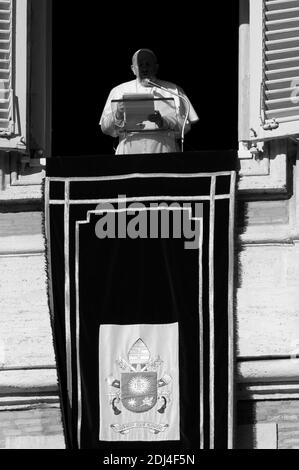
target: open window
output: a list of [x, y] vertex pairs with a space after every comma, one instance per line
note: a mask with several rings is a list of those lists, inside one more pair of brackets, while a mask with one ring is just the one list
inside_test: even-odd
[[276, 191], [287, 192], [287, 155], [293, 151], [294, 146], [291, 142], [296, 142], [299, 135], [299, 0], [240, 0], [240, 48], [239, 65], [240, 69], [239, 92], [239, 153], [242, 174], [241, 189], [248, 189], [259, 188], [265, 191]]
[[0, 184], [1, 198], [17, 197], [7, 192], [8, 188], [28, 186], [26, 190], [16, 189], [25, 199], [28, 192], [29, 198], [34, 192], [41, 193], [29, 187], [40, 185], [43, 175], [44, 157], [51, 156], [51, 23], [52, 4], [51, 0], [0, 0]]

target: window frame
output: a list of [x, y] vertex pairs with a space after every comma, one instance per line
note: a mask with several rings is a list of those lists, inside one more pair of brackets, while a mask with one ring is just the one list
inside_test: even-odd
[[5, 150], [14, 150], [26, 151], [28, 139], [28, 112], [27, 101], [28, 79], [28, 40], [28, 0], [12, 0], [13, 4], [13, 24], [12, 39], [13, 43], [11, 60], [12, 62], [13, 101], [12, 106], [14, 107], [13, 114], [15, 116], [14, 129], [13, 134], [5, 136], [0, 135], [0, 149]]
[[0, 136], [0, 150], [19, 151], [26, 155], [30, 159], [34, 157], [42, 158], [51, 156], [52, 87], [52, 0], [12, 0], [14, 13], [13, 24], [13, 43], [12, 54], [13, 84], [14, 92], [13, 101], [15, 122], [13, 135]]
[[249, 63], [250, 72], [249, 77], [249, 131], [248, 140], [251, 142], [264, 141], [276, 138], [280, 138], [299, 135], [299, 119], [290, 120], [287, 122], [280, 122], [278, 128], [265, 129], [263, 125], [265, 122], [263, 118], [263, 99], [262, 92], [264, 80], [263, 72], [264, 62], [264, 29], [263, 25], [264, 5], [264, 0], [250, 0], [249, 9]]
[[[240, 17], [239, 28], [239, 120], [238, 124], [239, 142], [239, 195], [243, 198], [248, 199], [280, 197], [288, 197], [291, 191], [290, 180], [291, 182], [289, 159], [294, 151], [291, 139], [293, 135], [284, 134], [280, 136], [277, 131], [266, 131], [262, 128], [259, 114], [260, 110], [260, 100], [261, 82], [263, 75], [263, 52], [262, 48], [263, 20], [262, 12], [263, 0], [239, 0], [239, 13]], [[297, 123], [297, 133], [299, 128]]]
[[0, 202], [11, 200], [36, 200], [41, 198], [41, 184], [44, 177], [45, 157], [51, 157], [52, 117], [52, 0], [13, 0], [15, 4], [15, 27], [14, 56], [17, 60], [14, 65], [15, 82], [18, 86], [15, 93], [16, 118], [21, 124], [22, 131], [10, 137], [2, 138], [0, 142]]

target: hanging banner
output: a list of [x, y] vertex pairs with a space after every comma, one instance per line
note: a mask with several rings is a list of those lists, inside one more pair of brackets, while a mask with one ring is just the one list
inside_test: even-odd
[[233, 447], [234, 393], [234, 330], [233, 307], [234, 252], [235, 156], [233, 152], [191, 153], [162, 156], [152, 156], [57, 158], [48, 160], [45, 188], [45, 223], [47, 247], [49, 299], [58, 372], [64, 428], [67, 447], [73, 449], [123, 450], [127, 449], [160, 450], [166, 445], [168, 450], [203, 449], [224, 449]]

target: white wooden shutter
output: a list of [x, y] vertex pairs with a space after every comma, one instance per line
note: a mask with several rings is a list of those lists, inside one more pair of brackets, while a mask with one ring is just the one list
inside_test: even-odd
[[299, 134], [299, 0], [250, 0], [249, 25], [249, 59], [248, 82], [249, 110], [249, 125], [250, 135], [249, 140], [265, 140]]
[[10, 136], [14, 130], [13, 101], [12, 76], [13, 65], [12, 60], [13, 34], [13, 0], [0, 0], [0, 137]]
[[263, 77], [261, 91], [261, 123], [264, 131], [268, 132], [269, 137], [274, 136], [280, 136], [299, 133], [299, 0], [263, 0]]

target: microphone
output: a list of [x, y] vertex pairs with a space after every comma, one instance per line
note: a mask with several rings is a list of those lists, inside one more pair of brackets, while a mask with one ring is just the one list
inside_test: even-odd
[[141, 81], [143, 82], [148, 85], [149, 85], [161, 88], [161, 86], [153, 82], [148, 78], [145, 78]]
[[143, 82], [154, 87], [156, 87], [176, 96], [185, 101], [187, 105], [187, 111], [182, 128], [181, 137], [181, 151], [183, 152], [184, 145], [184, 141], [185, 127], [187, 122], [188, 116], [189, 118], [190, 106], [191, 106], [189, 100], [185, 97], [181, 95], [180, 94], [166, 88], [159, 84], [152, 81], [148, 78], [144, 78], [146, 79], [143, 79]]

